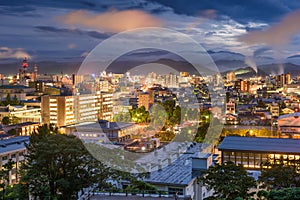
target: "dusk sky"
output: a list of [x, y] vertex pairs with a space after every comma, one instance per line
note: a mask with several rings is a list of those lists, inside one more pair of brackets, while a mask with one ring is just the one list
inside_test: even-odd
[[158, 27], [169, 28], [187, 34], [202, 45], [206, 50], [217, 51], [227, 51], [239, 53], [249, 57], [259, 57], [272, 58], [276, 60], [283, 60], [290, 56], [300, 55], [300, 1], [278, 0], [268, 0], [264, 1], [258, 0], [245, 1], [233, 0], [218, 0], [214, 1], [208, 0], [148, 0], [88, 0], [80, 1], [64, 0], [41, 1], [33, 0], [2, 0], [0, 4], [0, 60], [5, 61], [26, 56], [33, 60], [60, 60], [82, 58], [98, 44], [105, 39], [122, 31], [145, 27]]

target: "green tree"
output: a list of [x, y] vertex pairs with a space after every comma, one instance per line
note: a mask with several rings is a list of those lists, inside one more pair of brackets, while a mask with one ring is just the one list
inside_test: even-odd
[[157, 129], [161, 130], [162, 128], [166, 123], [167, 117], [168, 119], [168, 114], [166, 112], [164, 108], [161, 104], [156, 104], [152, 106], [151, 110], [150, 119], [152, 128], [153, 127]]
[[9, 183], [9, 172], [12, 170], [15, 163], [16, 162], [13, 162], [10, 158], [7, 163], [3, 165], [0, 169], [0, 186], [2, 189], [1, 194], [2, 192], [2, 198], [5, 199], [6, 193], [6, 188], [8, 187]]
[[201, 143], [203, 142], [205, 138], [209, 127], [209, 123], [204, 123], [200, 125], [199, 125], [194, 141], [197, 142]]
[[6, 116], [2, 118], [2, 124], [5, 125], [9, 125], [11, 122], [10, 117]]
[[9, 93], [8, 93], [6, 97], [6, 100], [5, 101], [7, 105], [11, 103], [11, 97]]
[[268, 194], [267, 199], [270, 200], [299, 200], [300, 198], [300, 188], [283, 188], [285, 189], [277, 190], [271, 190]]
[[20, 105], [20, 101], [18, 99], [16, 95], [15, 94], [11, 102], [11, 105]]
[[217, 164], [214, 166], [209, 168], [205, 174], [205, 175], [200, 178], [200, 181], [209, 188], [214, 190], [214, 199], [235, 199], [239, 197], [244, 199], [248, 199], [252, 194], [248, 193], [250, 189], [256, 187], [256, 183], [253, 177], [248, 176], [246, 171], [242, 165], [236, 165], [232, 162], [229, 162], [221, 164]]
[[284, 165], [282, 162], [278, 164], [272, 164], [266, 163], [263, 165], [267, 167], [266, 168], [262, 168], [258, 181], [262, 183], [262, 186], [271, 189], [287, 188], [293, 186], [300, 186], [300, 181], [299, 183], [300, 176], [297, 172], [296, 167], [288, 165]]
[[149, 112], [147, 111], [146, 110], [144, 106], [142, 106], [140, 107], [135, 109], [131, 109], [130, 112], [131, 117], [133, 122], [142, 123], [148, 123], [150, 121]]
[[171, 123], [174, 124], [180, 124], [181, 122], [181, 110], [180, 106], [176, 106], [174, 110], [170, 119]]
[[103, 179], [107, 178], [104, 172], [105, 167], [98, 161], [92, 157], [83, 145], [81, 141], [74, 136], [59, 134], [56, 127], [45, 125], [38, 129], [38, 132], [31, 135], [29, 144], [26, 146], [28, 153], [25, 164], [22, 166], [21, 171], [23, 174], [20, 181], [28, 188], [30, 193], [34, 198], [45, 199], [76, 199], [77, 193], [80, 189], [90, 186], [98, 181], [99, 178]]

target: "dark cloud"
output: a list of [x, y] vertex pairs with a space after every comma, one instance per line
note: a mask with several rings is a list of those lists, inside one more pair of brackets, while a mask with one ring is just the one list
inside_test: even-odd
[[264, 48], [260, 48], [254, 51], [253, 53], [253, 57], [257, 57], [266, 52], [272, 50], [271, 48], [267, 47], [262, 47]]
[[31, 6], [23, 5], [25, 6], [18, 6], [10, 7], [6, 6], [0, 7], [0, 14], [3, 15], [17, 16], [30, 17], [39, 17], [41, 16], [35, 13], [36, 9], [35, 7]]
[[157, 2], [161, 4], [169, 7], [173, 9], [175, 13], [182, 14], [191, 15], [195, 16], [196, 15], [203, 10], [211, 9], [216, 10], [219, 15], [226, 15], [237, 21], [241, 23], [247, 23], [252, 20], [257, 21], [268, 22], [272, 22], [277, 20], [282, 16], [287, 13], [300, 7], [300, 2], [283, 0], [263, 0], [265, 1], [257, 0], [246, 1], [234, 0], [214, 0], [216, 1], [208, 0], [191, 0], [187, 1], [177, 0], [148, 0], [152, 2]]
[[105, 39], [111, 36], [113, 34], [106, 33], [102, 33], [95, 31], [85, 31], [77, 29], [74, 29], [58, 28], [50, 26], [36, 26], [35, 28], [37, 31], [48, 32], [60, 34], [77, 35], [85, 35], [93, 38], [100, 39]]

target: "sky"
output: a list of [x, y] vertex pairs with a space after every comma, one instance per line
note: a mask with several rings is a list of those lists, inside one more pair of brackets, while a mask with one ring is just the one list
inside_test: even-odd
[[83, 58], [100, 43], [108, 38], [121, 32], [143, 27], [159, 27], [174, 30], [187, 35], [203, 46], [206, 50], [215, 51], [228, 51], [242, 54], [251, 58], [270, 58], [281, 61], [291, 56], [300, 55], [300, 1], [280, 0], [252, 0], [248, 1], [232, 0], [104, 0], [84, 0], [80, 1], [68, 0], [53, 0], [49, 1], [31, 0], [0, 0], [0, 62], [8, 62], [14, 59], [20, 59], [25, 56], [32, 60], [74, 60]]

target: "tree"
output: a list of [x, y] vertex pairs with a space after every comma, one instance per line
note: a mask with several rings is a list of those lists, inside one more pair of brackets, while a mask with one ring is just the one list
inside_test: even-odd
[[194, 141], [199, 142], [199, 143], [203, 142], [205, 138], [209, 127], [209, 123], [204, 123], [202, 124], [198, 127], [196, 135]]
[[13, 162], [10, 158], [7, 163], [3, 165], [0, 169], [0, 186], [2, 189], [2, 195], [3, 199], [5, 199], [6, 193], [6, 188], [9, 184], [9, 172], [12, 170], [15, 163], [16, 162]]
[[144, 106], [142, 106], [140, 107], [135, 109], [131, 109], [130, 112], [131, 117], [133, 122], [142, 123], [148, 123], [150, 121], [149, 112], [147, 111], [146, 110]]
[[4, 118], [3, 116], [1, 123], [2, 121], [2, 124], [6, 125], [15, 124], [19, 123], [20, 119], [18, 117], [14, 116], [5, 116]]
[[248, 193], [250, 189], [256, 187], [256, 183], [253, 177], [248, 176], [246, 171], [242, 165], [236, 165], [232, 162], [225, 162], [227, 163], [217, 164], [214, 166], [209, 168], [205, 175], [200, 178], [200, 181], [209, 188], [214, 190], [214, 199], [235, 199], [239, 197], [245, 199], [249, 198], [252, 194]]
[[76, 199], [78, 191], [95, 183], [101, 178], [101, 180], [107, 178], [105, 168], [101, 163], [92, 157], [83, 145], [81, 141], [74, 136], [59, 134], [56, 127], [45, 125], [39, 128], [37, 132], [33, 133], [30, 138], [30, 142], [26, 146], [28, 153], [25, 164], [21, 168], [22, 177], [20, 182], [24, 184], [28, 188], [30, 193], [34, 198], [45, 199]]
[[285, 189], [277, 190], [271, 190], [268, 194], [268, 198], [266, 199], [273, 200], [295, 200], [300, 199], [300, 188], [283, 188]]
[[288, 165], [284, 165], [282, 161], [279, 161], [282, 163], [277, 164], [273, 164], [265, 163], [266, 168], [262, 168], [261, 175], [260, 175], [258, 180], [262, 183], [262, 186], [267, 188], [270, 189], [274, 189], [287, 188], [293, 186], [300, 186], [300, 180], [299, 182], [300, 176], [296, 171], [296, 167]]
[[10, 104], [11, 102], [11, 97], [9, 93], [8, 93], [5, 101], [6, 101], [7, 104]]
[[10, 118], [11, 117], [6, 116], [2, 118], [2, 124], [5, 125], [9, 125], [11, 123]]
[[11, 105], [20, 105], [20, 101], [18, 99], [16, 95], [15, 94], [11, 102]]

